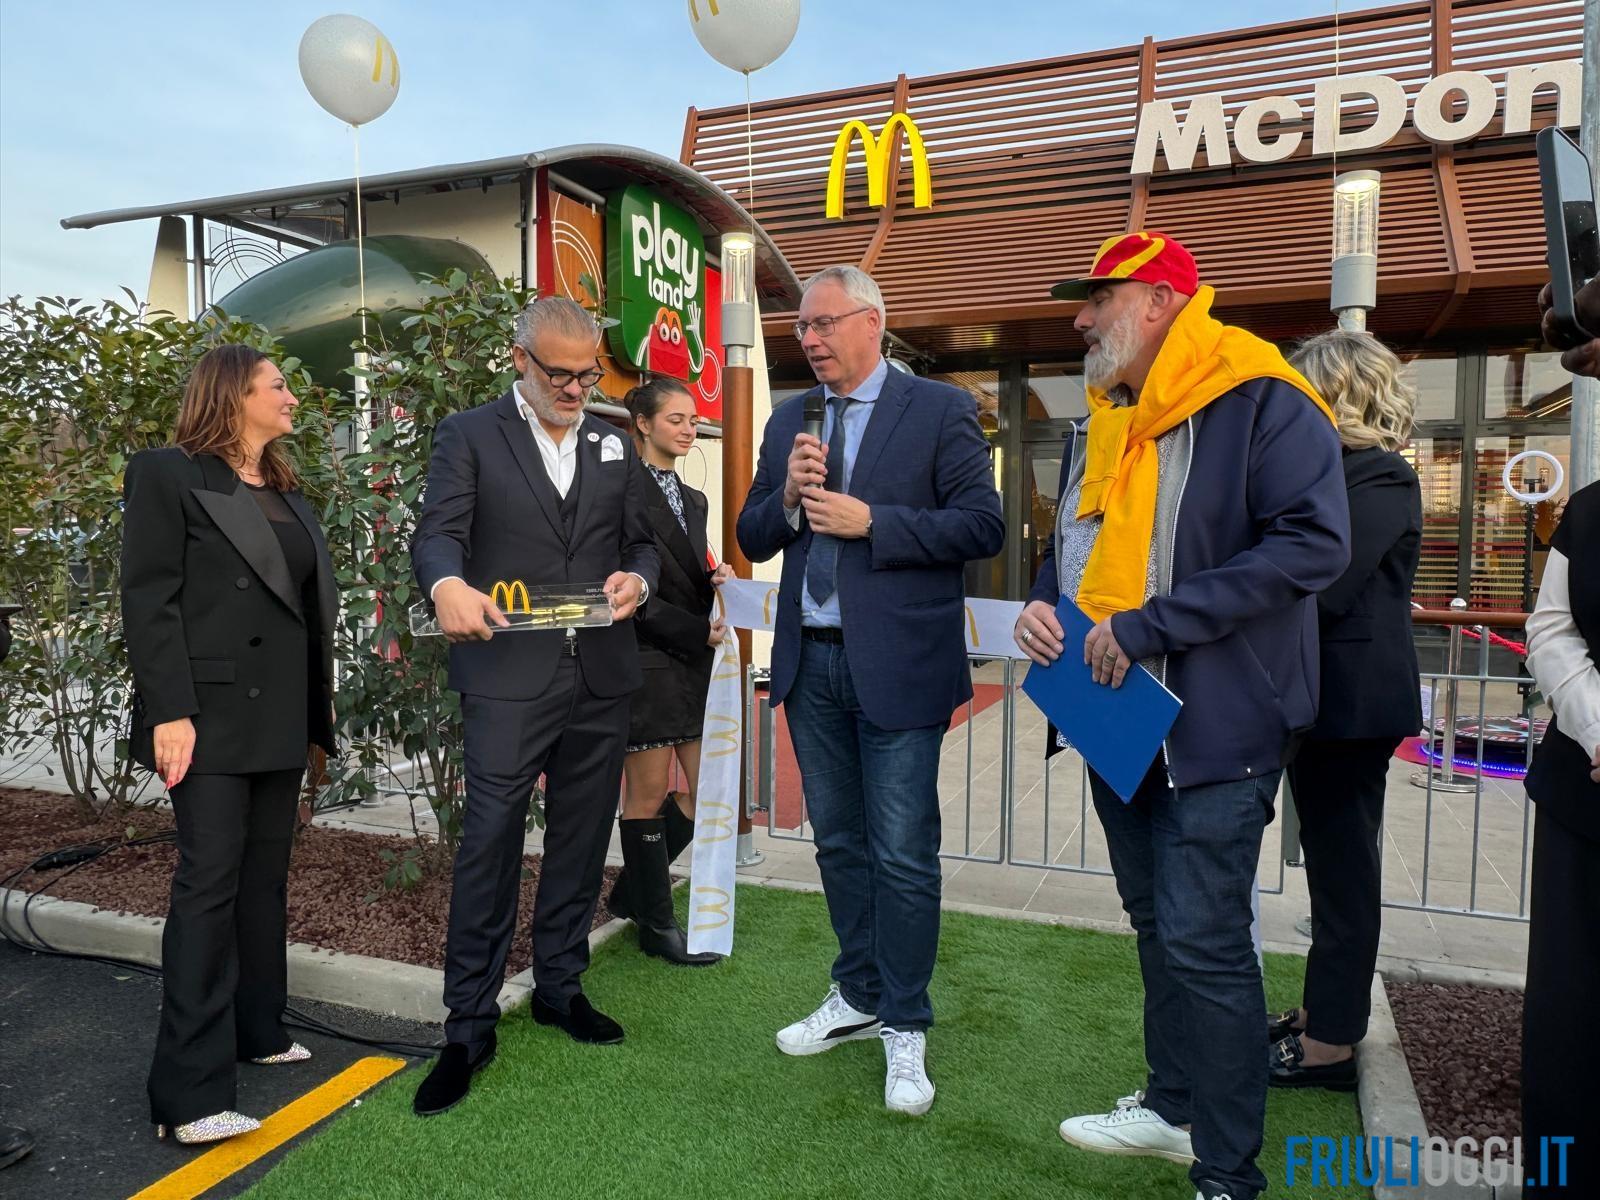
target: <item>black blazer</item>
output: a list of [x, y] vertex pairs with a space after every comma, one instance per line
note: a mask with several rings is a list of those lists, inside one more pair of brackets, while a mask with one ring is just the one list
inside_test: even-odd
[[1344, 574], [1317, 597], [1320, 644], [1321, 688], [1317, 722], [1309, 736], [1321, 739], [1395, 739], [1418, 735], [1422, 724], [1418, 665], [1412, 631], [1411, 590], [1419, 559], [1422, 522], [1419, 481], [1414, 471], [1398, 453], [1372, 448], [1344, 451], [1342, 458], [1350, 513], [1351, 561]]
[[[518, 414], [514, 392], [500, 399], [444, 418], [434, 433], [425, 501], [411, 545], [414, 570], [424, 598], [440, 579], [455, 575], [487, 594], [498, 580], [536, 585], [598, 584], [618, 570], [639, 574], [654, 591], [660, 567], [646, 514], [646, 495], [631, 440], [613, 426], [589, 415], [565, 435], [578, 438], [577, 517], [570, 537], [560, 511], [560, 500], [527, 422]], [[489, 641], [455, 644], [450, 647], [448, 686], [461, 693], [506, 700], [535, 699], [554, 678], [564, 633], [552, 631], [501, 635]], [[580, 668], [590, 692], [602, 698], [631, 694], [641, 682], [634, 630], [623, 624], [578, 630]]]
[[316, 517], [298, 490], [283, 497], [310, 534], [317, 557], [315, 612], [304, 612], [276, 535], [255, 499], [221, 458], [170, 447], [136, 453], [125, 472], [122, 562], [122, 616], [135, 688], [130, 750], [135, 761], [153, 770], [152, 727], [187, 715], [195, 721], [196, 742], [191, 774], [237, 774], [304, 767], [310, 743], [332, 752], [332, 645], [337, 603], [331, 560]]
[[645, 684], [633, 698], [631, 742], [700, 734], [716, 650], [707, 644], [710, 616], [715, 597], [708, 560], [707, 528], [708, 504], [705, 494], [680, 482], [688, 533], [680, 526], [661, 488], [641, 461], [638, 467], [646, 497], [646, 510], [660, 560], [660, 577], [655, 593], [634, 623]]

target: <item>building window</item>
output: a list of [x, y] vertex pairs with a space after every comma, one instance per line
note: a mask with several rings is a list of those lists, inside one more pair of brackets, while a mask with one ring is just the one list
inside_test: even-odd
[[[1471, 569], [1468, 600], [1470, 608], [1497, 611], [1530, 611], [1560, 505], [1565, 501], [1566, 486], [1555, 499], [1531, 507], [1512, 498], [1504, 488], [1503, 473], [1508, 460], [1527, 449], [1549, 452], [1561, 462], [1565, 476], [1571, 442], [1564, 436], [1521, 436], [1479, 437], [1474, 448], [1474, 473], [1472, 494]], [[1553, 472], [1547, 463], [1525, 459], [1514, 482], [1520, 492], [1547, 491]]]
[[1453, 355], [1440, 356], [1419, 356], [1404, 363], [1403, 378], [1415, 389], [1417, 396], [1415, 420], [1418, 424], [1437, 421], [1457, 423], [1460, 419], [1460, 408], [1458, 400], [1458, 363]]
[[1462, 463], [1462, 439], [1421, 436], [1414, 439], [1402, 452], [1418, 474], [1421, 487], [1423, 525], [1420, 559], [1413, 586], [1413, 600], [1426, 608], [1447, 608], [1459, 589], [1460, 507], [1460, 487]]
[[1489, 420], [1550, 420], [1565, 421], [1570, 419], [1572, 394], [1572, 377], [1560, 366], [1558, 353], [1544, 351], [1518, 352], [1488, 356], [1485, 362], [1484, 419]]
[[1088, 416], [1085, 388], [1080, 365], [1029, 365], [1027, 376], [1026, 405], [1025, 420], [1029, 422], [1081, 418]]

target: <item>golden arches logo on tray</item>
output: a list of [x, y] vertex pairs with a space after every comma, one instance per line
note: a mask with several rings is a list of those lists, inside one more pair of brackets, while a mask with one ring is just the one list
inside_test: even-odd
[[490, 593], [492, 602], [504, 613], [531, 614], [533, 610], [528, 588], [522, 580], [507, 581], [501, 580], [494, 583]]

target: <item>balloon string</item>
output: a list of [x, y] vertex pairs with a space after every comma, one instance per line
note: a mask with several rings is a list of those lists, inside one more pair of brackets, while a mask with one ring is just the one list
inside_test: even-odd
[[747, 212], [751, 215], [752, 233], [755, 220], [755, 195], [753, 149], [753, 127], [751, 97], [750, 73], [747, 69], [743, 74], [746, 87], [747, 170], [748, 174], [747, 193]]
[[359, 145], [359, 127], [352, 124], [351, 129], [354, 147], [355, 185], [356, 234], [358, 257], [358, 284], [360, 311], [359, 313], [361, 333], [364, 352], [367, 334], [366, 321], [367, 304], [365, 294], [363, 223], [361, 177]]

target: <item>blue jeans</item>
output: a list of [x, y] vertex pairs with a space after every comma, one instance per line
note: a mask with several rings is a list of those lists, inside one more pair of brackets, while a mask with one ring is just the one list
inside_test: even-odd
[[1090, 781], [1122, 902], [1136, 934], [1144, 992], [1144, 1038], [1149, 1071], [1145, 1104], [1172, 1125], [1191, 1125], [1195, 1162], [1190, 1179], [1220, 1183], [1238, 1200], [1258, 1195], [1268, 1183], [1255, 1163], [1262, 1146], [1267, 1089], [1267, 1058], [1263, 1039], [1264, 987], [1251, 936], [1251, 894], [1265, 826], [1270, 822], [1281, 770], [1244, 780], [1171, 790], [1162, 765], [1158, 762], [1126, 805], [1091, 770]]
[[840, 949], [831, 974], [846, 1002], [898, 1030], [925, 1030], [933, 1021], [928, 991], [937, 952], [942, 878], [938, 856], [941, 832], [937, 777], [945, 725], [895, 731], [883, 729], [866, 718], [859, 705], [843, 646], [802, 639], [797, 679], [783, 705], [801, 773], [808, 815], [813, 825], [817, 857], [832, 924]]

